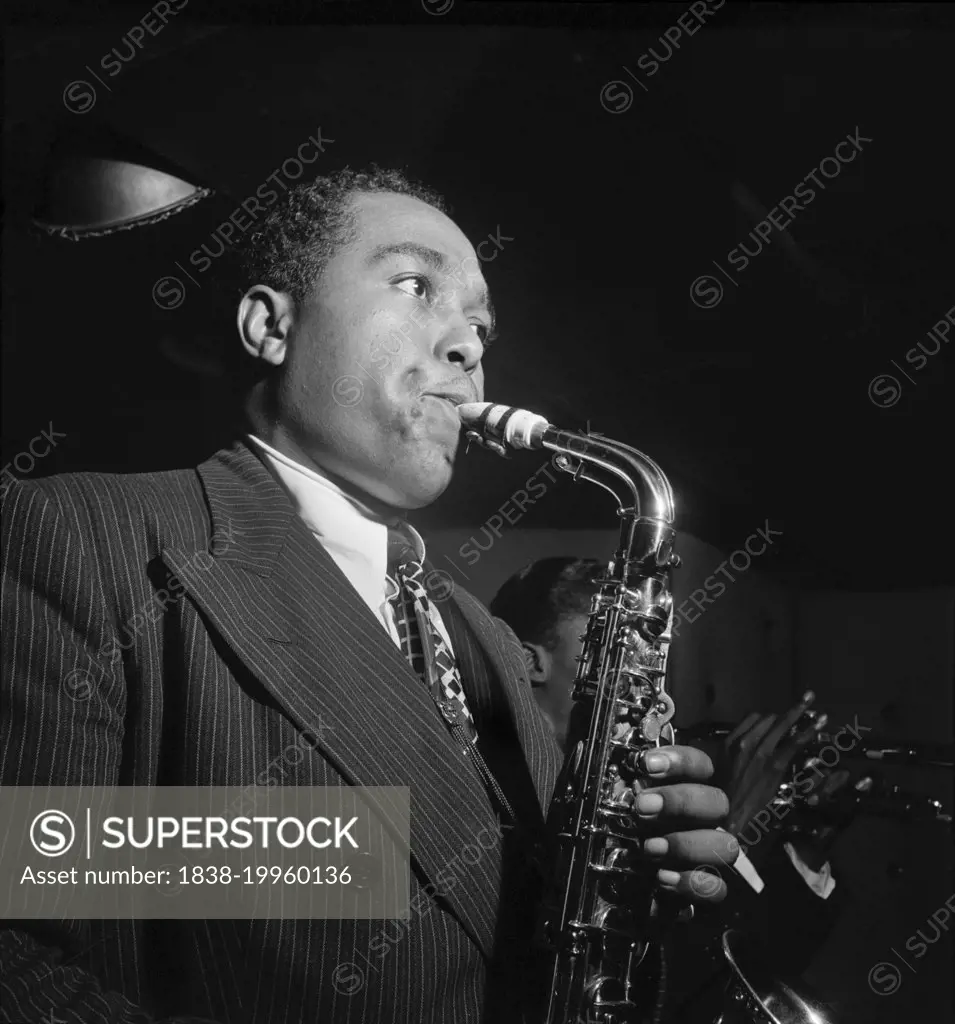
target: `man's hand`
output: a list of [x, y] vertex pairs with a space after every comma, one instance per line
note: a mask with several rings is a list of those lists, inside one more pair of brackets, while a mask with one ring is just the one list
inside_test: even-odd
[[861, 777], [853, 786], [849, 786], [851, 776], [849, 771], [841, 769], [824, 776], [824, 780], [807, 798], [807, 808], [796, 816], [793, 823], [794, 831], [789, 840], [798, 857], [813, 871], [819, 871], [829, 858], [832, 847], [842, 833], [854, 819], [858, 804], [857, 793], [869, 791], [873, 784], [872, 776]]
[[726, 896], [726, 887], [719, 876], [705, 873], [705, 866], [733, 865], [739, 853], [739, 845], [733, 836], [712, 827], [725, 818], [729, 804], [726, 794], [716, 788], [698, 783], [713, 775], [713, 763], [705, 753], [686, 746], [669, 746], [648, 751], [642, 759], [644, 769], [641, 780], [633, 785], [632, 810], [635, 818], [657, 834], [644, 841], [644, 854], [659, 862], [658, 880], [664, 889], [698, 902], [718, 902]]
[[827, 716], [822, 714], [809, 726], [791, 735], [793, 728], [814, 702], [814, 694], [809, 690], [802, 700], [783, 716], [751, 714], [726, 738], [719, 781], [729, 796], [729, 812], [722, 827], [734, 835], [739, 835], [757, 813], [768, 806], [786, 777], [792, 762], [826, 724]]

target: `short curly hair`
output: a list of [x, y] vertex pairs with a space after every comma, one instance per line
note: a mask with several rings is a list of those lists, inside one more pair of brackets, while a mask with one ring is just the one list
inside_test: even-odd
[[242, 292], [256, 284], [263, 284], [290, 295], [299, 306], [312, 292], [327, 264], [339, 248], [353, 239], [356, 225], [351, 198], [361, 193], [393, 193], [413, 197], [447, 214], [449, 209], [439, 194], [394, 169], [383, 169], [373, 164], [369, 170], [356, 171], [348, 168], [289, 188], [268, 212], [256, 229], [243, 239], [238, 252], [238, 286]]
[[595, 559], [583, 559], [564, 556], [545, 558], [529, 564], [508, 579], [501, 587], [489, 606], [491, 613], [505, 621], [514, 631], [521, 641], [540, 645], [552, 650], [558, 641], [557, 628], [562, 618], [589, 612], [596, 587], [594, 581], [606, 567], [606, 563]]

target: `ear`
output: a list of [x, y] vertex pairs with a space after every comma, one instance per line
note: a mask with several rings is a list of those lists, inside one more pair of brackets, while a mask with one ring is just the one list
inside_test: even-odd
[[552, 657], [550, 651], [540, 645], [523, 642], [522, 647], [528, 676], [533, 686], [537, 687], [545, 685], [550, 679], [552, 668]]
[[274, 366], [281, 365], [286, 359], [290, 332], [294, 322], [294, 302], [290, 296], [264, 285], [257, 285], [247, 291], [240, 301], [237, 313], [237, 326], [242, 343], [247, 352], [256, 359], [261, 359]]

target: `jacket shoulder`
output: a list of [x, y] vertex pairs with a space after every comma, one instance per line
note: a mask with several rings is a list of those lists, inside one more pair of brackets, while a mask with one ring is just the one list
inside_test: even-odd
[[26, 523], [50, 512], [82, 533], [115, 537], [119, 535], [135, 536], [144, 534], [157, 537], [184, 539], [195, 534], [197, 525], [201, 531], [209, 520], [201, 482], [195, 468], [131, 474], [88, 472], [65, 473], [37, 479], [20, 479], [5, 487], [3, 495], [3, 517], [12, 525], [18, 522]]

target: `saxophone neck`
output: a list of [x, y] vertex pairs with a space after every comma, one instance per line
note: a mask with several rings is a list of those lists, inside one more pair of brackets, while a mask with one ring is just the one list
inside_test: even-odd
[[659, 466], [642, 452], [599, 434], [568, 431], [554, 426], [546, 418], [523, 409], [490, 403], [466, 403], [457, 408], [468, 438], [503, 455], [507, 449], [546, 450], [553, 452], [553, 466], [577, 480], [592, 483], [612, 494], [616, 500], [620, 522], [620, 541], [609, 570], [615, 580], [627, 583], [640, 577], [660, 577], [680, 563], [673, 550], [675, 541], [675, 505], [671, 486]]
[[633, 514], [634, 518], [652, 520], [671, 528], [675, 518], [674, 498], [669, 481], [654, 461], [640, 451], [599, 435], [566, 431], [548, 425], [541, 435], [541, 446], [555, 452], [555, 465], [579, 479], [587, 479], [611, 490], [618, 499], [621, 514]]

